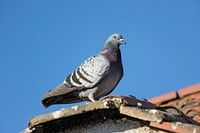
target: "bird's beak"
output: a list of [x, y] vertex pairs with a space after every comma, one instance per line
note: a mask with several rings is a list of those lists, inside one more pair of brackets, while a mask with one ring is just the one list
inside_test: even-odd
[[120, 39], [119, 42], [119, 44], [126, 44], [126, 42], [122, 39]]

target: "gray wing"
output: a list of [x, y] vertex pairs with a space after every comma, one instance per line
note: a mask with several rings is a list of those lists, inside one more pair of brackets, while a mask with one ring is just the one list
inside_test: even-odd
[[55, 88], [51, 90], [46, 94], [43, 97], [43, 99], [58, 96], [68, 94], [71, 92], [78, 90], [80, 90], [86, 88], [90, 88], [94, 86], [98, 83], [108, 74], [110, 66], [110, 62], [105, 56], [101, 55], [97, 55], [88, 59], [83, 63], [73, 72], [64, 80], [64, 82]]
[[101, 55], [97, 55], [88, 59], [83, 63], [70, 75], [64, 80], [64, 83], [68, 84], [66, 85], [71, 85], [71, 86], [79, 88], [79, 90], [83, 88], [90, 88], [94, 86], [99, 82], [100, 82], [102, 78], [103, 78], [108, 74], [110, 66], [110, 62], [105, 56]]

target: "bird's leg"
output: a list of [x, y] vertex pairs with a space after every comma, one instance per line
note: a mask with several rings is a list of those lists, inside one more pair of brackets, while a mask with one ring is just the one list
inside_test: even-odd
[[93, 94], [89, 94], [89, 96], [88, 97], [91, 102], [96, 102], [96, 101], [93, 96]]

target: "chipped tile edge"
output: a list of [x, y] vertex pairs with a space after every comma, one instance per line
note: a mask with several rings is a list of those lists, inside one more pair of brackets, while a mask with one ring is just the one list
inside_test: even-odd
[[[31, 130], [34, 126], [53, 120], [63, 118], [76, 115], [82, 114], [83, 112], [85, 113], [96, 110], [100, 109], [104, 109], [119, 108], [119, 101], [113, 100], [108, 100], [106, 101], [98, 101], [94, 103], [85, 104], [77, 106], [73, 106], [69, 108], [64, 108], [60, 110], [55, 111], [50, 113], [44, 114], [37, 116], [33, 117], [29, 120], [29, 124], [28, 126]], [[108, 103], [111, 102], [112, 102], [112, 104]], [[69, 113], [70, 112], [72, 113]]]

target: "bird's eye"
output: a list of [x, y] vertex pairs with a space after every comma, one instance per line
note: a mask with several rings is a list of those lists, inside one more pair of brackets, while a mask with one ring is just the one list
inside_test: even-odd
[[112, 37], [116, 39], [116, 36], [114, 36]]

